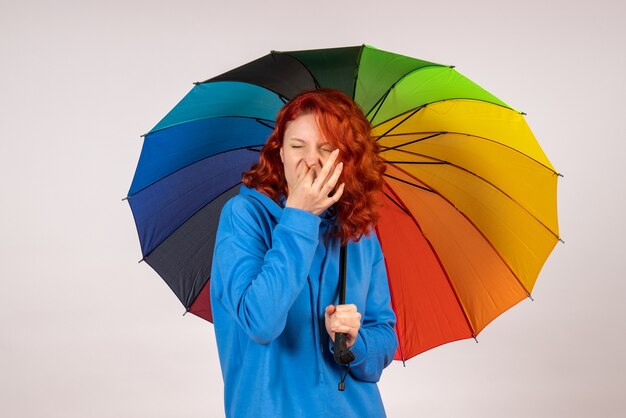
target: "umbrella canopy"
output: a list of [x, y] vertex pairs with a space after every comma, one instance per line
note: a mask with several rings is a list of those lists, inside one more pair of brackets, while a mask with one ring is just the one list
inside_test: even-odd
[[128, 197], [140, 239], [143, 259], [160, 274], [190, 312], [211, 321], [208, 285], [216, 230], [222, 205], [238, 192], [242, 173], [258, 160], [258, 152], [273, 129], [275, 116], [282, 105], [301, 91], [328, 87], [342, 90], [359, 104], [370, 121], [387, 165], [380, 221], [377, 230], [386, 261], [399, 345], [396, 359], [407, 359], [446, 342], [475, 337], [489, 322], [530, 294], [541, 268], [559, 238], [556, 205], [557, 175], [520, 113], [450, 67], [364, 46], [287, 52], [274, 52], [219, 76], [195, 84], [192, 90], [145, 136], [142, 151]]

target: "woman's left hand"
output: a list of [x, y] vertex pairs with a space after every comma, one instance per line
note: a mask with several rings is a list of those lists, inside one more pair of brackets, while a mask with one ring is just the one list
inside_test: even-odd
[[327, 306], [325, 312], [325, 324], [327, 331], [334, 343], [335, 332], [344, 333], [347, 335], [347, 347], [351, 347], [356, 341], [361, 323], [361, 315], [357, 310], [356, 305], [352, 304], [336, 305], [331, 305]]

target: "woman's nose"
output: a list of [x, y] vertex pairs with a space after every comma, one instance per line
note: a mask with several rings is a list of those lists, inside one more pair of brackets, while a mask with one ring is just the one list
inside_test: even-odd
[[315, 165], [321, 165], [321, 161], [319, 153], [315, 152], [311, 152], [305, 157], [305, 161], [308, 167], [310, 168]]

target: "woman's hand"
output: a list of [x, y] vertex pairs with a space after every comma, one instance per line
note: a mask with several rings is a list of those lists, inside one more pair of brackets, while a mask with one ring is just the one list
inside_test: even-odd
[[332, 196], [328, 196], [334, 188], [342, 171], [343, 165], [341, 162], [335, 166], [334, 164], [340, 151], [337, 149], [333, 151], [320, 169], [317, 165], [310, 167], [303, 161], [300, 163], [297, 182], [295, 186], [289, 191], [289, 195], [286, 202], [286, 207], [290, 207], [305, 210], [317, 215], [321, 214], [328, 208], [338, 201], [342, 194], [344, 189], [344, 182], [340, 185]]
[[361, 323], [361, 315], [357, 310], [356, 305], [352, 304], [336, 305], [331, 305], [327, 306], [325, 312], [325, 323], [327, 331], [334, 343], [335, 337], [335, 333], [345, 333], [347, 336], [347, 348], [353, 346], [356, 341]]

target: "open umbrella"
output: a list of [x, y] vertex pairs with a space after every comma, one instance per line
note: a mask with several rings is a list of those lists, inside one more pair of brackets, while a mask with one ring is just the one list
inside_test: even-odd
[[385, 256], [393, 306], [397, 316], [396, 330], [399, 342], [396, 359], [408, 359], [424, 351], [447, 342], [476, 336], [497, 316], [530, 295], [539, 271], [559, 238], [556, 207], [557, 175], [520, 113], [450, 67], [363, 46], [287, 52], [274, 52], [219, 76], [195, 84], [191, 91], [145, 136], [142, 151], [128, 197], [139, 235], [143, 258], [166, 281], [188, 311], [206, 319], [212, 320], [208, 293], [214, 241], [220, 211], [224, 203], [238, 192], [241, 176], [258, 159], [258, 152], [273, 128], [273, 119], [282, 105], [301, 91], [324, 87], [337, 88], [356, 100], [373, 125], [373, 134], [388, 165], [377, 233]]

